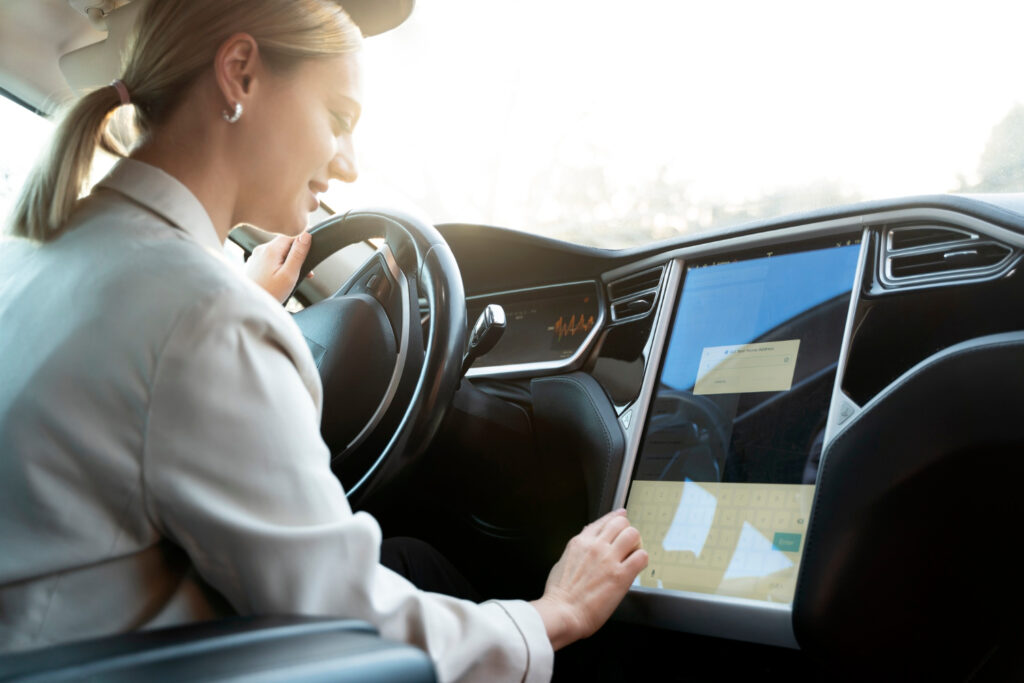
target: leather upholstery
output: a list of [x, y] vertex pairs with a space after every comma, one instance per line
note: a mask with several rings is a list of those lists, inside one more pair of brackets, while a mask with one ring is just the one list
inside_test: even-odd
[[382, 640], [371, 626], [359, 621], [295, 617], [241, 617], [225, 620], [108, 637], [0, 657], [0, 681], [72, 680], [137, 681], [206, 681], [258, 677], [262, 681], [355, 681], [435, 682], [433, 666], [426, 654], [411, 646]]
[[915, 366], [877, 395], [828, 446], [824, 454], [793, 609], [794, 631], [802, 648], [854, 677], [869, 675], [950, 679], [967, 674], [1018, 620], [1022, 599], [1019, 589], [1018, 538], [1024, 503], [1021, 488], [1024, 477], [1024, 331], [977, 338], [941, 351]]
[[611, 508], [624, 453], [624, 437], [611, 402], [597, 381], [588, 374], [577, 372], [568, 375], [532, 380], [531, 385], [534, 413], [534, 424], [541, 454], [549, 459], [561, 458], [577, 465], [576, 476], [582, 477], [586, 494], [586, 521], [592, 521]]

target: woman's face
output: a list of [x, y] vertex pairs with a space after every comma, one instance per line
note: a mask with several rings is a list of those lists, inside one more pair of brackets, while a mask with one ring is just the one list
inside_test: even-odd
[[306, 228], [308, 216], [318, 205], [317, 194], [326, 191], [330, 178], [352, 183], [357, 177], [352, 135], [361, 112], [361, 72], [358, 54], [307, 60], [282, 75], [269, 72], [259, 79], [251, 102], [236, 125], [245, 127], [239, 172], [242, 182], [236, 214], [237, 222], [246, 222], [266, 230], [291, 235], [299, 234]]

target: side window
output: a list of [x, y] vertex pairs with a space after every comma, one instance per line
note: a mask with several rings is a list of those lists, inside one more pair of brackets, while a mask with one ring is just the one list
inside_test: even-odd
[[7, 98], [0, 94], [0, 224], [5, 225], [20, 191], [35, 161], [48, 142], [53, 127], [50, 121]]

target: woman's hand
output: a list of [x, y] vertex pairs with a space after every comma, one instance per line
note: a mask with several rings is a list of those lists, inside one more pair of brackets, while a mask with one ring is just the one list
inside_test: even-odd
[[255, 248], [245, 264], [246, 275], [276, 298], [279, 302], [284, 303], [296, 285], [300, 269], [310, 249], [311, 239], [308, 233], [304, 232], [294, 238], [279, 235], [269, 242]]
[[594, 633], [609, 617], [624, 596], [632, 582], [648, 563], [648, 555], [640, 546], [640, 533], [627, 521], [625, 510], [620, 509], [607, 514], [587, 526], [569, 542], [562, 556], [550, 572], [543, 597], [531, 603], [540, 614], [552, 644], [555, 650]]

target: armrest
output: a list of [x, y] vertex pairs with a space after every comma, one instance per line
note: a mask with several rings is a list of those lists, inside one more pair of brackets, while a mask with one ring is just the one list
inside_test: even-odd
[[432, 663], [425, 653], [409, 645], [387, 641], [379, 637], [371, 625], [359, 621], [306, 617], [239, 617], [151, 631], [135, 632], [0, 656], [0, 681], [76, 680], [88, 677], [108, 681], [207, 681], [256, 677], [263, 681], [420, 681], [433, 683], [436, 679]]

